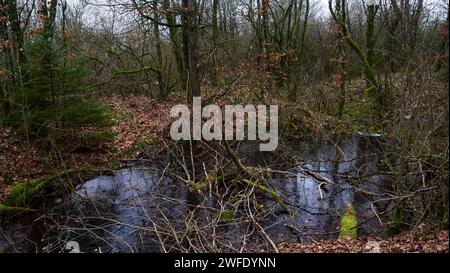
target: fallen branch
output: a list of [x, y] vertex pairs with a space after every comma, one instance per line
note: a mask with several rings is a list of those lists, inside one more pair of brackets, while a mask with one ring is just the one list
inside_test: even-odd
[[281, 198], [275, 191], [268, 189], [268, 188], [251, 181], [247, 179], [242, 179], [241, 181], [248, 185], [249, 185], [272, 196], [274, 199], [285, 211], [291, 215], [294, 215], [294, 212], [283, 202]]
[[306, 168], [302, 168], [303, 170], [307, 175], [311, 176], [317, 180], [325, 183], [328, 184], [332, 185], [334, 183], [329, 179], [316, 172], [313, 172], [313, 171]]
[[9, 214], [13, 214], [17, 213], [28, 212], [33, 211], [33, 210], [29, 208], [17, 207], [11, 207], [0, 204], [0, 215]]
[[[294, 212], [282, 201], [281, 197], [274, 191], [264, 186], [254, 182], [248, 179], [242, 178], [244, 179], [235, 179], [234, 181], [240, 182], [240, 183], [244, 182], [244, 183], [253, 187], [272, 196], [277, 203], [288, 213], [293, 216]], [[250, 177], [255, 177], [255, 174], [252, 173], [249, 169], [241, 163], [237, 155], [232, 149], [229, 145], [227, 141], [224, 141], [226, 149], [232, 160], [236, 166], [242, 173], [247, 175]], [[256, 175], [256, 177], [260, 179], [265, 180], [265, 178], [264, 177], [260, 175]]]

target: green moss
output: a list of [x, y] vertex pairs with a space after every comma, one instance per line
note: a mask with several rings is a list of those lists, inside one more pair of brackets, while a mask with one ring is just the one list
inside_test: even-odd
[[19, 213], [24, 212], [30, 211], [31, 210], [27, 208], [15, 207], [9, 207], [2, 204], [0, 204], [0, 217], [3, 214]]
[[131, 157], [133, 156], [135, 152], [135, 148], [131, 147], [126, 149], [121, 153], [121, 156], [126, 157]]
[[357, 230], [358, 222], [355, 209], [352, 205], [349, 205], [344, 211], [344, 213], [341, 219], [340, 235], [338, 236], [341, 238], [356, 238], [358, 237]]
[[217, 215], [218, 221], [221, 224], [230, 224], [234, 222], [235, 220], [235, 213], [232, 211], [223, 211]]
[[266, 187], [255, 183], [247, 179], [243, 179], [242, 181], [247, 184], [255, 188], [272, 196], [277, 203], [288, 213], [292, 216], [296, 215], [295, 214], [295, 212], [288, 207], [283, 201], [279, 195], [274, 191]]
[[156, 144], [156, 140], [154, 138], [150, 138], [146, 140], [145, 143], [150, 146], [152, 146]]
[[382, 133], [383, 130], [379, 126], [377, 122], [377, 116], [378, 116], [377, 112], [373, 110], [367, 102], [359, 102], [354, 104], [350, 104], [345, 107], [344, 112], [342, 118], [347, 124], [351, 124], [351, 126], [347, 127], [347, 131], [353, 131], [353, 133], [360, 131], [371, 133]]
[[204, 181], [206, 182], [202, 182], [198, 183], [194, 181], [189, 181], [190, 186], [195, 190], [199, 192], [201, 192], [208, 188], [209, 184], [209, 182], [208, 178]]
[[307, 116], [311, 118], [315, 117], [315, 113], [310, 109], [309, 108], [305, 108], [304, 111]]
[[392, 237], [399, 234], [403, 231], [403, 226], [401, 222], [403, 215], [402, 217], [402, 212], [400, 208], [399, 208], [394, 209], [394, 210], [390, 220], [385, 226], [384, 230], [386, 235], [390, 237]]
[[86, 136], [86, 140], [91, 142], [98, 143], [105, 143], [110, 141], [114, 139], [117, 135], [118, 134], [109, 130], [105, 130], [103, 131], [102, 131], [91, 133], [87, 135]]
[[30, 201], [34, 199], [45, 191], [46, 187], [56, 179], [72, 174], [75, 171], [71, 170], [68, 170], [53, 176], [48, 177], [40, 179], [32, 180], [24, 183], [20, 183], [13, 187], [9, 195], [3, 203], [2, 205], [5, 207], [26, 207]]
[[3, 183], [7, 185], [12, 185], [14, 182], [13, 178], [10, 172], [8, 171], [7, 171], [3, 173]]
[[49, 180], [47, 177], [43, 179], [39, 179], [30, 181], [25, 183], [21, 183], [13, 187], [9, 195], [3, 204], [9, 207], [19, 207], [26, 206], [28, 200], [35, 196], [42, 191]]
[[138, 148], [141, 150], [146, 150], [152, 146], [154, 146], [156, 143], [155, 139], [150, 137], [150, 138], [143, 140], [137, 143]]

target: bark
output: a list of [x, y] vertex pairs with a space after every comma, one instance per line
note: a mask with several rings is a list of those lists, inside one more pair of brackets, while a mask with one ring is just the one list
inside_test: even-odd
[[379, 86], [374, 69], [369, 61], [368, 57], [357, 43], [353, 39], [349, 34], [347, 27], [346, 2], [345, 0], [340, 0], [339, 9], [335, 10], [332, 5], [333, 0], [329, 0], [329, 9], [331, 13], [333, 19], [338, 25], [340, 29], [342, 37], [350, 47], [357, 55], [361, 61], [363, 65], [364, 71], [364, 75], [369, 87], [366, 91], [369, 91], [366, 93], [372, 93], [378, 90]]
[[163, 0], [163, 7], [165, 11], [165, 17], [167, 21], [169, 31], [170, 39], [171, 39], [173, 52], [177, 66], [177, 70], [179, 75], [180, 80], [183, 84], [182, 88], [186, 89], [185, 82], [186, 84], [185, 69], [183, 59], [182, 45], [181, 45], [179, 37], [179, 28], [176, 23], [176, 15], [172, 12], [171, 7], [170, 0]]
[[423, 0], [418, 0], [417, 3], [417, 4], [412, 14], [412, 23], [411, 23], [413, 30], [412, 29], [411, 40], [411, 49], [414, 50], [416, 49], [417, 39], [418, 33], [419, 35], [420, 23], [420, 19], [422, 15], [423, 9]]
[[200, 87], [199, 66], [199, 55], [198, 50], [199, 46], [198, 19], [198, 4], [196, 0], [182, 0], [183, 8], [183, 13], [182, 18], [183, 24], [183, 48], [185, 61], [187, 72], [187, 95], [188, 103], [192, 103], [194, 97], [201, 95]]
[[155, 0], [153, 0], [152, 7], [153, 5], [154, 14], [154, 18], [153, 29], [154, 35], [156, 42], [156, 49], [158, 66], [157, 73], [157, 79], [159, 87], [159, 95], [162, 100], [167, 96], [166, 87], [164, 76], [163, 66], [163, 60], [161, 42], [160, 32], [158, 23], [154, 23], [160, 21], [158, 7], [158, 2]]
[[374, 48], [375, 44], [374, 31], [375, 17], [376, 13], [376, 9], [375, 5], [371, 5], [367, 7], [367, 13], [368, 11], [367, 17], [366, 36], [366, 40], [367, 60], [368, 62], [371, 67], [374, 67], [375, 59], [375, 53]]
[[402, 19], [403, 15], [400, 9], [397, 4], [397, 0], [391, 0], [391, 7], [393, 10], [393, 17], [390, 23], [389, 28], [387, 40], [389, 53], [390, 70], [392, 73], [395, 72], [395, 64], [394, 60], [396, 49], [396, 32], [399, 25]]
[[310, 1], [308, 0], [306, 0], [306, 6], [304, 22], [302, 31], [301, 40], [301, 47], [299, 53], [299, 59], [301, 59], [303, 57], [304, 51], [305, 40], [307, 28], [308, 22], [309, 13], [310, 9]]
[[40, 10], [43, 22], [43, 40], [45, 48], [42, 65], [43, 65], [43, 70], [47, 70], [49, 74], [49, 86], [52, 98], [53, 103], [57, 102], [56, 101], [56, 93], [53, 80], [54, 76], [53, 69], [53, 42], [55, 27], [55, 22], [57, 10], [57, 6], [58, 0], [53, 0], [49, 1], [49, 6], [46, 0], [41, 0], [41, 10]]
[[24, 51], [24, 36], [23, 31], [21, 28], [20, 19], [19, 15], [17, 11], [17, 1], [15, 0], [7, 0], [6, 3], [8, 7], [8, 12], [10, 24], [12, 35], [15, 54], [17, 54], [18, 58], [19, 64], [22, 64], [26, 62], [26, 59]]
[[212, 27], [213, 55], [213, 85], [217, 85], [218, 83], [218, 72], [217, 74], [218, 62], [217, 53], [219, 40], [218, 31], [218, 7], [219, 1], [217, 0], [213, 0], [212, 7]]

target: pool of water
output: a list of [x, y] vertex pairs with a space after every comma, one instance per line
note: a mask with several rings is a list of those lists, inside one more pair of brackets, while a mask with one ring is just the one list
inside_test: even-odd
[[[37, 251], [60, 252], [73, 242], [77, 242], [83, 252], [176, 252], [216, 250], [235, 252], [240, 250], [236, 246], [244, 244], [257, 246], [264, 238], [253, 239], [248, 235], [251, 223], [223, 223], [213, 226], [213, 218], [217, 218], [217, 210], [223, 204], [212, 195], [196, 193], [191, 187], [167, 177], [165, 167], [154, 168], [135, 166], [115, 172], [112, 176], [100, 176], [81, 185], [65, 199], [56, 200], [56, 204], [43, 218], [39, 225], [40, 245], [35, 247]], [[261, 221], [260, 226], [275, 243], [283, 241], [307, 241], [311, 239], [333, 239], [339, 236], [340, 219], [346, 207], [352, 205], [357, 213], [357, 217], [359, 221], [358, 234], [364, 236], [371, 234], [382, 234], [383, 227], [380, 215], [390, 204], [373, 203], [377, 196], [383, 196], [387, 182], [385, 178], [379, 174], [378, 166], [380, 161], [378, 150], [380, 146], [377, 138], [358, 136], [341, 143], [317, 145], [309, 149], [307, 161], [286, 171], [275, 173], [270, 182], [285, 201], [295, 212], [293, 216], [282, 212], [269, 196], [261, 196], [260, 201], [270, 209], [271, 213]], [[195, 249], [195, 245], [203, 245], [202, 249]], [[191, 236], [198, 239], [194, 242], [190, 241]], [[218, 234], [213, 237], [210, 232]]]
[[321, 145], [313, 148], [309, 156], [310, 161], [292, 170], [293, 175], [275, 180], [279, 190], [296, 210], [297, 214], [293, 219], [287, 219], [288, 225], [293, 226], [301, 238], [306, 240], [311, 236], [321, 239], [333, 239], [339, 236], [341, 216], [346, 208], [351, 205], [355, 209], [359, 223], [358, 232], [359, 236], [366, 236], [372, 234], [383, 235], [383, 228], [381, 214], [389, 209], [389, 204], [373, 202], [386, 193], [388, 182], [386, 178], [379, 174], [378, 165], [380, 161], [378, 150], [380, 147], [377, 139], [362, 137], [356, 137], [342, 143]]

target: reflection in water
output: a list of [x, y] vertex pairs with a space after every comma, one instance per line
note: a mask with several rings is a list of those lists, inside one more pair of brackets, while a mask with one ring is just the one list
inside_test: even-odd
[[[102, 176], [90, 181], [79, 187], [70, 200], [66, 202], [65, 209], [70, 208], [79, 208], [79, 212], [83, 214], [83, 218], [87, 219], [89, 227], [94, 229], [95, 234], [105, 242], [102, 246], [102, 251], [109, 252], [160, 252], [159, 242], [152, 240], [142, 241], [144, 234], [153, 232], [153, 222], [155, 218], [159, 218], [162, 212], [170, 211], [170, 215], [175, 218], [186, 213], [184, 204], [187, 199], [187, 194], [182, 187], [175, 187], [172, 180], [161, 176], [158, 171], [151, 171], [146, 168], [132, 168], [116, 172], [114, 176]], [[72, 233], [78, 229], [70, 226], [66, 227], [67, 232]], [[85, 241], [84, 235], [92, 236], [92, 234], [85, 234], [78, 239]]]
[[[64, 223], [58, 223], [56, 231], [46, 232], [43, 236], [45, 242], [61, 242], [74, 241], [79, 242], [84, 252], [100, 251], [107, 252], [146, 252], [179, 251], [181, 249], [161, 249], [161, 234], [176, 233], [177, 227], [187, 228], [186, 219], [194, 216], [199, 223], [208, 223], [215, 217], [211, 210], [191, 209], [202, 203], [203, 207], [213, 208], [218, 206], [217, 201], [210, 197], [200, 196], [190, 191], [187, 186], [164, 176], [162, 171], [148, 168], [134, 167], [116, 172], [113, 176], [102, 176], [87, 182], [81, 186], [68, 198], [55, 208], [49, 218], [54, 219], [64, 219]], [[382, 227], [374, 212], [378, 207], [371, 208], [371, 196], [383, 193], [383, 177], [378, 174], [378, 145], [376, 140], [359, 136], [342, 143], [321, 145], [313, 149], [308, 156], [310, 161], [290, 171], [293, 175], [272, 178], [272, 182], [286, 202], [297, 212], [294, 218], [280, 212], [267, 219], [262, 225], [274, 240], [293, 237], [303, 241], [312, 238], [337, 238], [339, 231], [340, 218], [347, 205], [354, 205], [361, 226], [357, 229], [360, 235], [382, 232]], [[242, 235], [248, 231], [248, 225], [226, 225], [213, 232], [220, 232], [225, 240], [240, 242]], [[267, 201], [273, 207], [273, 199], [263, 198], [262, 202]], [[60, 251], [56, 245], [51, 251]], [[320, 178], [331, 182], [325, 184]], [[183, 237], [183, 233], [176, 236]]]
[[[297, 174], [286, 181], [278, 181], [282, 192], [291, 204], [295, 204], [298, 212], [295, 221], [295, 225], [306, 238], [308, 234], [320, 238], [337, 238], [340, 226], [340, 219], [346, 206], [353, 205], [357, 213], [358, 220], [361, 224], [357, 231], [363, 236], [374, 233], [382, 233], [382, 227], [371, 204], [371, 196], [382, 193], [383, 183], [383, 177], [378, 174], [377, 140], [363, 137], [356, 137], [342, 143], [322, 145], [312, 151], [310, 155], [310, 162], [298, 167], [292, 172]], [[328, 180], [333, 184], [325, 183], [316, 177], [309, 175], [311, 171]]]
[[85, 207], [91, 205], [100, 204], [112, 210], [109, 211], [98, 212], [98, 216], [107, 219], [110, 217], [115, 222], [108, 227], [108, 231], [111, 235], [112, 240], [108, 243], [112, 246], [111, 252], [129, 252], [136, 251], [139, 244], [138, 237], [135, 233], [138, 226], [143, 226], [151, 216], [148, 213], [145, 194], [153, 189], [154, 183], [156, 177], [147, 171], [135, 169], [128, 169], [117, 172], [113, 177], [105, 176], [99, 177], [86, 183], [74, 193], [74, 201], [80, 205], [81, 210]]

